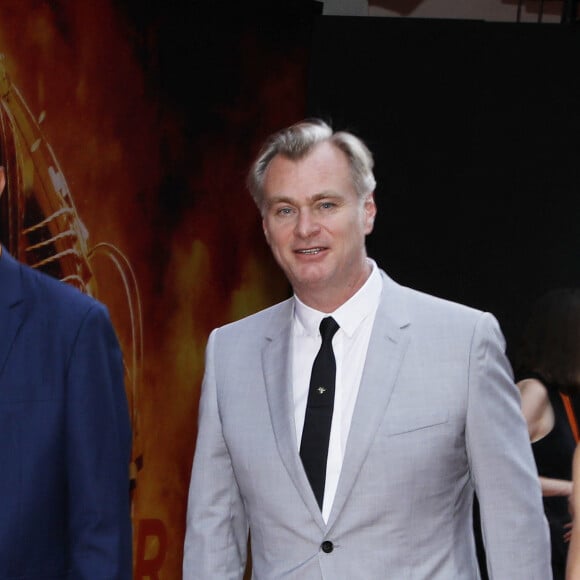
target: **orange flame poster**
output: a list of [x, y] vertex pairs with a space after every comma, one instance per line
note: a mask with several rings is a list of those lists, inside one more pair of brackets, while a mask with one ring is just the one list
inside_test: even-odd
[[1, 239], [14, 256], [78, 286], [107, 304], [120, 339], [127, 369], [126, 384], [133, 424], [133, 509], [135, 578], [172, 579], [180, 578], [187, 490], [195, 437], [197, 408], [206, 339], [211, 328], [262, 308], [287, 295], [288, 289], [263, 240], [258, 215], [244, 186], [245, 171], [259, 141], [270, 131], [299, 119], [304, 109], [304, 50], [294, 22], [273, 18], [267, 27], [262, 21], [233, 19], [235, 27], [209, 10], [181, 13], [143, 7], [143, 3], [100, 0], [91, 3], [26, 0], [8, 0], [0, 5], [0, 124], [4, 144], [10, 144], [16, 176], [0, 208]]

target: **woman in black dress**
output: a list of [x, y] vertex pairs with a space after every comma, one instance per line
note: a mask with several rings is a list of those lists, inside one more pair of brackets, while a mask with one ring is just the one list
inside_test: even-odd
[[522, 410], [527, 422], [533, 451], [541, 482], [545, 511], [550, 527], [552, 550], [552, 564], [554, 580], [564, 580], [571, 525], [569, 501], [572, 491], [572, 459], [579, 436], [580, 412], [580, 288], [567, 288], [550, 291], [536, 302], [524, 330], [515, 361], [516, 378], [522, 395]]

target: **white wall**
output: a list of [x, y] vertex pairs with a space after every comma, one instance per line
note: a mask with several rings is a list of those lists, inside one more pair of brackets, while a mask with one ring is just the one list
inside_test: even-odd
[[509, 22], [529, 22], [560, 23], [563, 4], [563, 0], [528, 1], [520, 0], [323, 0], [323, 15], [330, 15], [435, 18], [468, 19]]

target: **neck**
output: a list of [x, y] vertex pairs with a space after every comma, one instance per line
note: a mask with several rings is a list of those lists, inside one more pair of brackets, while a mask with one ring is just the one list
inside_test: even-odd
[[294, 292], [303, 303], [314, 309], [324, 313], [332, 313], [345, 303], [356, 294], [368, 279], [372, 271], [372, 265], [365, 259], [365, 263], [358, 276], [350, 282], [346, 284], [342, 282], [334, 287], [330, 281], [322, 281], [319, 288], [310, 287], [301, 289], [294, 288]]

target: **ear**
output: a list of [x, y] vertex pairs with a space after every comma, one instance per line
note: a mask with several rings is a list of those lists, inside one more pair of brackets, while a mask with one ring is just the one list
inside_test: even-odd
[[262, 226], [264, 235], [268, 245], [270, 244], [270, 240], [268, 231], [265, 219], [264, 217], [262, 220]]
[[0, 166], [0, 198], [4, 190], [6, 183], [5, 171], [3, 166]]
[[367, 194], [365, 198], [363, 203], [364, 221], [364, 230], [367, 235], [371, 233], [374, 227], [374, 221], [377, 211], [377, 209], [374, 198], [374, 192], [370, 192], [372, 193]]

